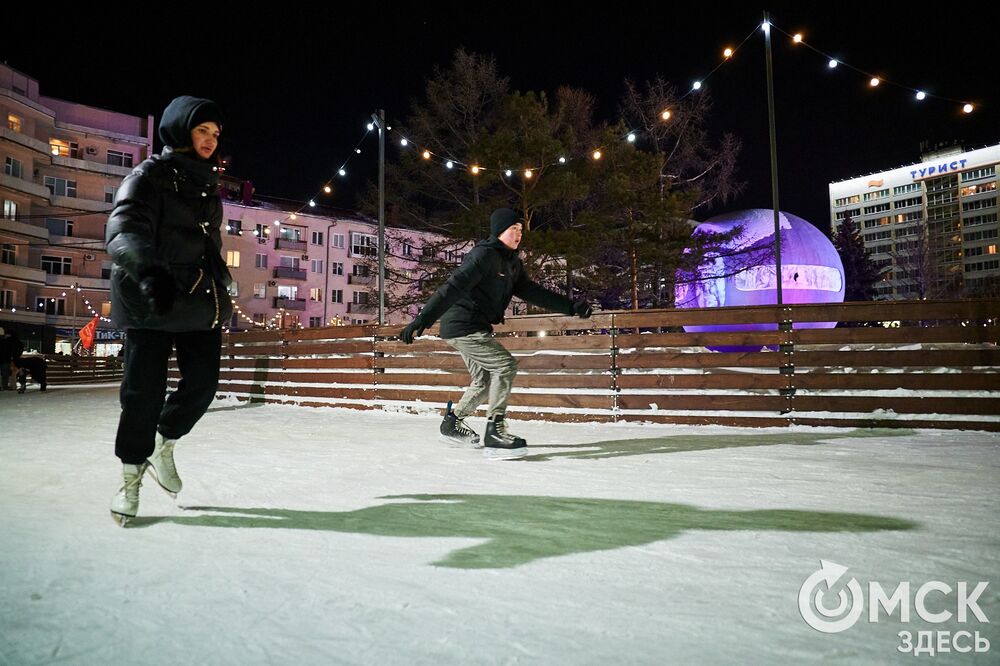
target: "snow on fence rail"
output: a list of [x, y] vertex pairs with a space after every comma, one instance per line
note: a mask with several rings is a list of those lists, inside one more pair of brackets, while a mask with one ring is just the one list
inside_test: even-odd
[[[891, 427], [895, 426], [1000, 430], [1000, 300], [862, 303], [602, 312], [587, 320], [569, 317], [531, 316], [511, 318], [496, 331], [521, 367], [508, 410], [513, 417], [552, 420], [625, 421], [763, 426], [800, 424]], [[229, 334], [224, 341], [220, 394], [245, 400], [370, 409], [438, 410], [460, 396], [469, 377], [459, 356], [431, 330], [411, 346], [398, 341], [400, 327], [371, 325]], [[728, 325], [765, 324], [769, 330], [686, 333], [683, 325]], [[840, 322], [835, 329], [798, 329], [798, 323]], [[707, 347], [735, 347], [752, 351], [716, 352]]]

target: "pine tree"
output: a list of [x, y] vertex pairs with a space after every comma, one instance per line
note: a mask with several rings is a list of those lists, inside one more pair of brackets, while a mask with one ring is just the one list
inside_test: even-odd
[[843, 263], [845, 278], [845, 302], [875, 300], [875, 286], [882, 278], [883, 271], [874, 264], [856, 225], [851, 217], [847, 217], [834, 233], [833, 243], [839, 254]]

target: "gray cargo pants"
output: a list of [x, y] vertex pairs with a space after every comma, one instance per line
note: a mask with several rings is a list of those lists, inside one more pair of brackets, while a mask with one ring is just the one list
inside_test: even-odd
[[468, 335], [444, 340], [461, 354], [473, 381], [453, 410], [457, 418], [464, 418], [473, 414], [488, 394], [488, 418], [505, 413], [514, 378], [517, 374], [518, 364], [516, 360], [494, 337], [492, 333], [479, 332]]

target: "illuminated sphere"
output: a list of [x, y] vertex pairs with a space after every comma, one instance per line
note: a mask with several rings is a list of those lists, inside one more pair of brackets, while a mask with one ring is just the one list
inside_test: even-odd
[[[701, 264], [697, 281], [692, 282], [689, 276], [679, 272], [675, 295], [676, 308], [698, 308], [773, 305], [777, 303], [775, 260], [772, 253], [757, 265], [740, 271], [741, 263], [747, 261], [737, 251], [755, 249], [765, 253], [774, 245], [774, 228], [773, 211], [769, 209], [752, 209], [719, 215], [698, 225], [694, 234], [727, 233], [742, 225], [743, 233], [724, 248], [726, 256]], [[807, 221], [789, 213], [780, 212], [782, 280], [782, 299], [784, 304], [827, 303], [841, 303], [844, 299], [845, 282], [843, 265], [839, 254], [827, 236]], [[686, 332], [776, 330], [778, 324], [741, 324], [684, 326]], [[794, 328], [833, 328], [837, 322], [795, 322]], [[734, 347], [711, 347], [718, 351], [752, 351], [758, 348]]]

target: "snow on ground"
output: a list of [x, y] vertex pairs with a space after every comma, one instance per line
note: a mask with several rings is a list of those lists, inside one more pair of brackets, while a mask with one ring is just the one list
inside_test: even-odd
[[[898, 651], [900, 631], [977, 631], [992, 644], [988, 653], [939, 653], [934, 663], [1000, 662], [1000, 434], [944, 431], [858, 431], [830, 428], [755, 429], [627, 424], [556, 424], [512, 420], [512, 428], [533, 446], [527, 461], [487, 462], [479, 451], [451, 448], [437, 441], [438, 416], [219, 402], [177, 449], [177, 463], [186, 486], [175, 504], [148, 477], [141, 494], [140, 518], [126, 530], [113, 525], [107, 510], [121, 473], [112, 445], [118, 414], [115, 387], [52, 388], [46, 393], [0, 393], [0, 664], [560, 664], [909, 663], [915, 659]], [[866, 591], [876, 581], [889, 593], [906, 580], [913, 594], [926, 582], [989, 584], [977, 601], [990, 624], [973, 617], [933, 624], [912, 613], [908, 623], [895, 616], [869, 623], [867, 603], [861, 620], [838, 634], [811, 629], [799, 612], [798, 593], [823, 560], [849, 568], [821, 603], [834, 609], [839, 589], [853, 579]], [[929, 611], [956, 610], [956, 594], [928, 596]]]

